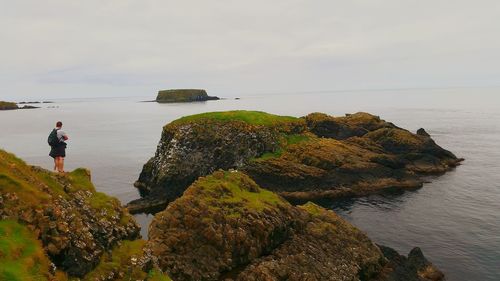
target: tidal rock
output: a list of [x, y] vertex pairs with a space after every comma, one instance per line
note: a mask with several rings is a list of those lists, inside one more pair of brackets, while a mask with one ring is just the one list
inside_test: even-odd
[[417, 130], [417, 135], [423, 136], [426, 137], [430, 137], [430, 133], [429, 135], [425, 130], [426, 129], [421, 128]]
[[402, 256], [393, 249], [388, 247], [379, 245], [379, 247], [388, 261], [387, 268], [390, 270], [386, 270], [382, 275], [381, 278], [390, 281], [398, 281], [402, 280], [413, 281], [439, 281], [444, 280], [444, 274], [425, 258], [420, 248], [417, 247], [411, 250], [408, 257]]

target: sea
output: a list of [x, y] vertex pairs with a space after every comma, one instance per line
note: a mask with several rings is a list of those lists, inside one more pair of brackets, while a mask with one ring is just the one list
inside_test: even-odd
[[[56, 121], [62, 121], [69, 137], [65, 170], [85, 167], [91, 170], [92, 178], [97, 190], [117, 197], [124, 204], [140, 196], [132, 184], [138, 177], [143, 165], [155, 152], [164, 125], [180, 117], [203, 112], [233, 110], [257, 110], [281, 115], [302, 116], [312, 112], [322, 112], [337, 116], [361, 111], [371, 113], [414, 132], [423, 127], [438, 144], [465, 159], [462, 165], [444, 175], [426, 178], [426, 184], [419, 190], [377, 195], [360, 198], [322, 203], [368, 234], [376, 243], [387, 245], [406, 255], [414, 246], [420, 247], [428, 259], [444, 272], [450, 281], [500, 281], [500, 88], [458, 88], [454, 89], [418, 89], [298, 92], [294, 93], [234, 94], [218, 101], [171, 104], [161, 104], [144, 101], [155, 97], [55, 99], [53, 103], [35, 104], [42, 108], [0, 112], [0, 147], [15, 154], [31, 164], [53, 169], [53, 161], [48, 155], [47, 137]], [[146, 238], [151, 215], [141, 214], [135, 217], [142, 226], [142, 234]]]

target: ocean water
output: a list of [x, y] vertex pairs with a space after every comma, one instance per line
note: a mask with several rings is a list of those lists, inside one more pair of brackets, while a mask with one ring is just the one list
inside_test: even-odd
[[[160, 137], [162, 126], [181, 116], [203, 112], [240, 109], [257, 110], [278, 114], [301, 116], [311, 112], [323, 112], [335, 115], [365, 111], [375, 114], [402, 127], [415, 131], [421, 127], [425, 128], [440, 145], [466, 160], [460, 167], [440, 177], [429, 177], [423, 188], [413, 191], [378, 195], [336, 202], [322, 202], [368, 234], [375, 242], [386, 245], [406, 254], [415, 246], [421, 247], [425, 255], [447, 275], [448, 280], [500, 280], [500, 89], [485, 89], [402, 90], [394, 91], [320, 92], [258, 95], [247, 95], [236, 101], [234, 97], [223, 100], [186, 104], [159, 104], [139, 101], [149, 98], [92, 99], [75, 99], [55, 100], [56, 104], [42, 104], [40, 109], [0, 112], [0, 147], [17, 155], [30, 163], [51, 169], [53, 165], [46, 139], [56, 121], [61, 120], [70, 138], [67, 151], [66, 170], [83, 167], [91, 168], [93, 180], [98, 190], [117, 197], [124, 203], [139, 197], [132, 183], [137, 179], [143, 165], [154, 153]], [[147, 226], [152, 216], [138, 214], [137, 219], [143, 226], [143, 235], [147, 237]]]

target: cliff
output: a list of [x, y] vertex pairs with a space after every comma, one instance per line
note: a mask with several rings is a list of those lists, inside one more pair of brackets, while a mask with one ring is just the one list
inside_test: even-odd
[[209, 96], [205, 90], [199, 89], [171, 89], [169, 90], [163, 90], [159, 91], [157, 96], [156, 101], [160, 103], [190, 102], [201, 101], [213, 100], [217, 100], [220, 98], [213, 96]]
[[357, 113], [338, 118], [319, 113], [314, 113], [301, 118], [274, 115], [262, 112], [240, 111], [206, 113], [184, 117], [165, 126], [155, 156], [145, 164], [136, 185], [144, 198], [131, 202], [128, 206], [131, 212], [158, 211], [180, 196], [185, 189], [199, 177], [207, 175], [219, 169], [239, 169], [246, 173], [261, 186], [294, 201], [300, 201], [351, 196], [361, 196], [390, 189], [419, 188], [422, 184], [421, 175], [443, 173], [458, 165], [462, 160], [436, 144], [426, 133], [414, 134], [368, 113]]
[[[36, 167], [28, 165], [13, 155], [0, 149], [0, 280], [65, 280], [69, 277], [85, 277], [107, 258], [119, 258], [111, 253], [128, 241], [140, 238], [139, 227], [132, 216], [121, 206], [118, 200], [96, 191], [90, 180], [90, 172], [84, 169], [78, 169], [65, 175], [61, 175]], [[104, 275], [109, 276], [112, 271], [107, 267]], [[144, 270], [153, 270], [153, 265], [149, 264]], [[122, 280], [116, 279], [97, 279], [99, 280]], [[127, 267], [123, 266], [121, 270], [126, 271]], [[142, 274], [147, 277], [147, 271]]]
[[10, 102], [0, 101], [0, 110], [13, 110], [18, 109], [18, 107], [16, 103]]
[[377, 246], [363, 233], [332, 212], [311, 203], [295, 207], [277, 195], [260, 187], [245, 174], [234, 171], [216, 171], [212, 175], [200, 178], [189, 187], [181, 197], [173, 202], [163, 211], [156, 215], [150, 227], [150, 239], [145, 246], [158, 258], [158, 266], [176, 280], [438, 280], [442, 280], [442, 274], [425, 259], [418, 248], [414, 249], [408, 259], [398, 254], [390, 248]]

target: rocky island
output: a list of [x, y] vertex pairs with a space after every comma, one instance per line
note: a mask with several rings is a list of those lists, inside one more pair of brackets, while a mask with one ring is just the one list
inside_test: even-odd
[[172, 89], [168, 90], [163, 90], [159, 91], [155, 102], [162, 103], [190, 102], [204, 101], [213, 100], [218, 100], [221, 98], [214, 96], [209, 96], [205, 90], [201, 89]]
[[208, 175], [219, 169], [235, 169], [243, 172], [264, 188], [274, 192], [294, 203], [327, 198], [354, 197], [388, 190], [417, 188], [423, 185], [422, 175], [441, 174], [457, 166], [463, 160], [437, 145], [423, 129], [415, 134], [367, 113], [349, 114], [343, 117], [334, 117], [319, 113], [313, 113], [301, 118], [274, 115], [262, 112], [244, 111], [230, 111], [199, 114], [178, 119], [165, 126], [155, 156], [146, 163], [135, 186], [139, 189], [143, 198], [132, 202], [128, 206], [131, 212], [153, 212], [164, 209], [168, 203], [176, 199], [199, 177]]
[[[21, 107], [19, 107], [17, 103], [11, 102], [0, 101], [0, 110], [9, 110], [26, 109], [35, 109], [40, 107], [38, 107], [29, 105], [25, 105]], [[22, 104], [21, 102], [20, 104]]]
[[19, 109], [18, 105], [17, 104], [12, 102], [0, 101], [0, 110], [14, 110]]

